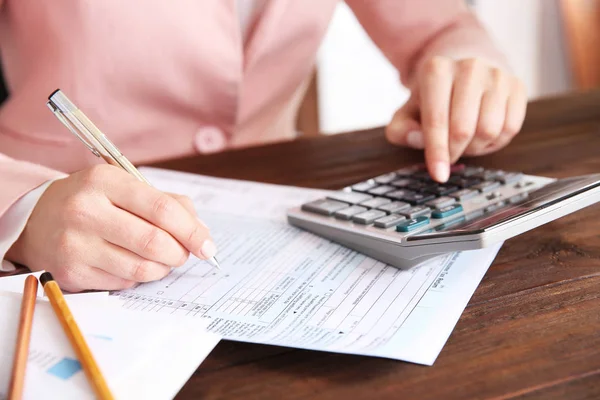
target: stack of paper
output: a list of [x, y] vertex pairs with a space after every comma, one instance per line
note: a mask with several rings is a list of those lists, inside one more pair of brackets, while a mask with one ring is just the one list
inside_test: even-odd
[[193, 319], [201, 318], [210, 320], [209, 330], [227, 339], [308, 349], [384, 357], [432, 365], [465, 307], [500, 247], [453, 254], [438, 258], [418, 268], [403, 271], [377, 261], [325, 239], [286, 224], [286, 209], [323, 195], [321, 191], [213, 178], [154, 169], [144, 169], [144, 173], [159, 189], [189, 195], [193, 200], [200, 216], [208, 225], [219, 248], [219, 258], [223, 271], [215, 270], [206, 262], [193, 258], [160, 281], [144, 284], [129, 290], [113, 293], [121, 299], [124, 308], [140, 313], [181, 315]]

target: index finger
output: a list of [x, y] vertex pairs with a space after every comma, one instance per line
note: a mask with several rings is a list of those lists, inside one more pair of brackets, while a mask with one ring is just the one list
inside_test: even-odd
[[420, 87], [421, 107], [421, 119], [423, 130], [425, 146], [425, 156], [428, 169], [435, 180], [445, 182], [449, 176], [449, 133], [448, 133], [450, 105], [453, 80], [453, 61], [442, 58], [434, 58], [425, 65]]
[[207, 228], [178, 201], [166, 193], [160, 191], [142, 182], [135, 180], [130, 181], [126, 179], [113, 181], [107, 191], [109, 200], [117, 206], [144, 219], [167, 232], [193, 254], [201, 258], [210, 258], [215, 255], [216, 249]]

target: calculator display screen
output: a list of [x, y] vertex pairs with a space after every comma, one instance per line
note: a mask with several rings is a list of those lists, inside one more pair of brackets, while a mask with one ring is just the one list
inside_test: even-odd
[[406, 240], [411, 241], [422, 239], [442, 238], [459, 235], [471, 235], [481, 233], [520, 217], [536, 212], [591, 189], [600, 186], [599, 175], [560, 179], [532, 192], [521, 198], [514, 200], [508, 204], [491, 212], [485, 213], [481, 210], [452, 219], [445, 223], [428, 230], [409, 236]]

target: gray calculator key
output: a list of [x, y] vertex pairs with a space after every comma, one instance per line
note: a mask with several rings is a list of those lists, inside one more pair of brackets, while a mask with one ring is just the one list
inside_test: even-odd
[[326, 199], [322, 199], [311, 202], [302, 205], [302, 210], [316, 213], [329, 216], [335, 212], [348, 207], [347, 203]]
[[380, 196], [392, 191], [396, 190], [396, 188], [391, 186], [384, 185], [373, 188], [367, 192], [370, 194]]
[[500, 170], [485, 170], [481, 172], [475, 175], [475, 176], [484, 180], [492, 180], [496, 179], [505, 174], [505, 172]]
[[496, 189], [500, 187], [502, 185], [498, 182], [494, 181], [485, 181], [481, 183], [472, 187], [472, 189], [478, 190], [482, 193], [485, 193]]
[[484, 168], [482, 167], [467, 166], [462, 172], [461, 175], [465, 177], [470, 177], [480, 173], [484, 171]]
[[401, 200], [406, 196], [414, 193], [413, 191], [405, 190], [397, 190], [395, 191], [386, 193], [386, 197], [396, 200]]
[[484, 212], [487, 213], [491, 213], [505, 206], [506, 204], [506, 202], [504, 201], [500, 201], [485, 208]]
[[386, 198], [379, 197], [375, 197], [377, 198], [373, 198], [359, 204], [362, 206], [370, 208], [378, 208], [386, 204], [391, 203], [391, 200], [390, 200]]
[[398, 179], [390, 183], [392, 185], [399, 188], [406, 188], [416, 183], [417, 183], [417, 181], [413, 179], [407, 178], [401, 178], [403, 179]]
[[454, 204], [456, 201], [453, 197], [444, 196], [430, 201], [425, 204], [428, 206], [434, 208], [443, 208], [450, 205]]
[[397, 179], [397, 175], [394, 173], [388, 173], [374, 178], [375, 182], [379, 183], [380, 184], [387, 184], [391, 182], [396, 179]]
[[496, 179], [502, 182], [504, 184], [510, 184], [515, 183], [519, 181], [525, 176], [521, 173], [516, 173], [512, 172], [510, 173], [506, 173], [501, 175]]
[[401, 211], [400, 214], [408, 218], [412, 219], [418, 217], [418, 216], [427, 215], [431, 213], [431, 209], [429, 207], [425, 206], [416, 206], [412, 208], [405, 211]]
[[336, 218], [344, 220], [350, 220], [352, 216], [367, 211], [367, 207], [357, 206], [350, 206], [352, 207], [345, 208], [335, 212], [334, 215]]
[[402, 210], [405, 210], [411, 207], [410, 203], [395, 201], [378, 207], [376, 207], [380, 210], [390, 213], [396, 213]]
[[357, 204], [372, 198], [372, 196], [366, 194], [355, 192], [338, 191], [330, 194], [326, 197], [329, 199], [351, 204]]
[[399, 223], [407, 219], [406, 218], [406, 217], [399, 215], [393, 214], [378, 219], [374, 221], [374, 226], [380, 228], [389, 228], [393, 226], [395, 226]]
[[449, 195], [449, 196], [454, 198], [461, 202], [472, 198], [477, 196], [479, 194], [478, 191], [473, 190], [469, 189], [463, 189], [456, 192]]
[[352, 190], [360, 192], [366, 192], [376, 187], [377, 185], [375, 182], [371, 181], [368, 181], [360, 183], [351, 186]]
[[355, 222], [359, 224], [367, 225], [373, 223], [373, 221], [382, 217], [386, 216], [386, 213], [382, 211], [373, 209], [353, 216], [352, 219]]

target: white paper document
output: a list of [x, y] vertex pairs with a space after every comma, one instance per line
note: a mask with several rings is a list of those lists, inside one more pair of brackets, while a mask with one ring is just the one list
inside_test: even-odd
[[160, 281], [140, 285], [133, 289], [112, 293], [122, 300], [123, 307], [143, 313], [172, 314], [209, 320], [208, 330], [227, 339], [326, 351], [384, 357], [431, 365], [437, 357], [465, 307], [500, 247], [443, 256], [414, 269], [402, 271], [285, 223], [285, 210], [322, 195], [321, 191], [220, 179], [153, 169], [143, 169], [146, 176], [158, 189], [189, 195], [193, 200], [200, 216], [208, 225], [219, 249], [218, 258], [224, 270], [214, 269], [206, 262], [193, 258]]
[[[162, 318], [150, 315], [140, 315], [123, 309], [118, 302], [107, 298], [101, 301], [97, 298], [91, 301], [89, 297], [68, 297], [67, 302], [112, 392], [116, 399], [172, 399], [218, 342], [220, 337], [205, 332], [205, 321], [170, 317], [167, 324]], [[24, 389], [24, 399], [95, 399], [94, 395], [74, 351], [48, 301], [38, 298], [35, 310]], [[0, 292], [0, 384], [0, 399], [6, 399], [18, 327], [22, 296], [16, 293]]]

